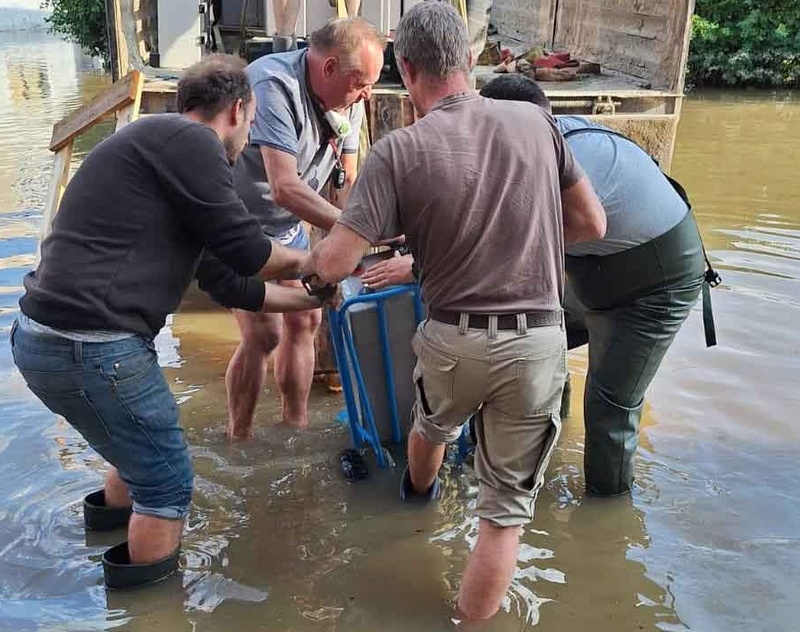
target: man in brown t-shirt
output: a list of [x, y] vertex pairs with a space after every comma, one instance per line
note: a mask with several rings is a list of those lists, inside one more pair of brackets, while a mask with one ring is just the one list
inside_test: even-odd
[[419, 328], [413, 342], [417, 363], [413, 375], [417, 393], [408, 448], [410, 461], [401, 484], [401, 496], [406, 500], [436, 498], [445, 444], [456, 439], [464, 422], [476, 412], [479, 538], [465, 572], [458, 600], [461, 617], [484, 619], [496, 613], [515, 570], [521, 525], [532, 519], [534, 501], [560, 430], [559, 408], [566, 368], [566, 344], [561, 312], [564, 242], [601, 238], [606, 227], [603, 209], [547, 112], [531, 104], [486, 100], [469, 90], [470, 52], [464, 22], [450, 5], [428, 1], [417, 5], [400, 20], [395, 40], [395, 53], [415, 108], [425, 118], [375, 143], [343, 214], [328, 236], [313, 250], [307, 271], [330, 283], [351, 274], [366, 246], [403, 233], [420, 270], [421, 288], [430, 317]]

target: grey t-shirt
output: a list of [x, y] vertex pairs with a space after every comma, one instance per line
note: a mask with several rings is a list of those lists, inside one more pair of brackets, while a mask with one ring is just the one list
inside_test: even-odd
[[[260, 146], [264, 145], [296, 156], [298, 173], [301, 179], [317, 192], [321, 190], [329, 178], [335, 165], [335, 153], [329, 142], [332, 134], [320, 108], [312, 100], [306, 79], [307, 51], [302, 50], [264, 56], [251, 63], [246, 69], [256, 97], [256, 116], [250, 135], [250, 143], [237, 162], [234, 170], [236, 190], [251, 213], [257, 216], [266, 234], [279, 236], [294, 228], [301, 221], [298, 217], [274, 202], [265, 171]], [[344, 154], [357, 152], [359, 144], [359, 133], [364, 111], [363, 104], [359, 103], [348, 110], [352, 131], [346, 138], [336, 141], [337, 150]]]
[[[567, 138], [567, 143], [584, 171], [603, 205], [607, 218], [607, 230], [604, 239], [569, 245], [566, 249], [567, 254], [578, 256], [589, 255], [607, 255], [626, 250], [651, 240], [670, 230], [684, 218], [689, 209], [648, 154], [634, 143], [611, 134], [592, 132], [575, 134]], [[560, 116], [555, 119], [559, 129], [564, 135], [571, 130], [587, 128], [608, 129], [601, 125], [577, 116]]]
[[375, 144], [350, 195], [340, 222], [372, 243], [404, 232], [420, 271], [423, 297], [429, 308], [477, 314], [498, 314], [560, 310], [564, 275], [563, 219], [560, 192], [583, 176], [552, 118], [544, 110], [528, 103], [486, 99], [473, 93], [449, 96], [412, 126], [396, 130]]

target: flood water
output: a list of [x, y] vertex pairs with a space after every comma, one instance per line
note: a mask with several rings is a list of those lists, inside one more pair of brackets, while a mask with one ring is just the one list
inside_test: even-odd
[[[476, 491], [470, 472], [447, 475], [443, 500], [434, 508], [406, 508], [396, 498], [398, 471], [372, 471], [371, 479], [351, 486], [341, 476], [335, 457], [348, 442], [346, 430], [334, 420], [343, 402], [317, 388], [311, 430], [299, 435], [274, 426], [278, 404], [272, 384], [262, 398], [255, 441], [231, 446], [224, 440], [224, 370], [237, 338], [230, 316], [193, 296], [158, 338], [161, 361], [178, 398], [197, 473], [195, 501], [184, 538], [183, 574], [158, 587], [130, 593], [105, 592], [99, 555], [124, 536], [89, 536], [82, 529], [81, 498], [100, 484], [103, 465], [69, 426], [52, 415], [30, 394], [12, 364], [7, 340], [25, 273], [33, 267], [38, 225], [53, 160], [47, 148], [52, 124], [109, 82], [70, 45], [44, 35], [0, 34], [0, 447], [0, 630], [106, 630], [443, 631], [457, 629], [448, 610], [478, 525], [468, 509]], [[799, 95], [756, 92], [703, 92], [686, 100], [672, 170], [691, 193], [709, 253], [723, 274], [725, 284], [713, 292], [720, 346], [705, 349], [699, 310], [687, 321], [650, 391], [632, 499], [598, 501], [583, 497], [581, 395], [586, 354], [573, 353], [573, 411], [537, 505], [537, 520], [525, 530], [517, 574], [504, 611], [482, 629], [501, 632], [528, 630], [579, 631], [795, 631], [800, 619], [800, 330], [800, 258]], [[98, 137], [96, 133], [78, 146], [77, 161]]]

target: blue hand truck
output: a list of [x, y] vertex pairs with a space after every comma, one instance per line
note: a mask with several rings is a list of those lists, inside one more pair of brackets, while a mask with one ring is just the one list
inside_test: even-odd
[[[346, 406], [345, 410], [353, 448], [359, 449], [365, 442], [372, 450], [380, 468], [395, 465], [391, 455], [382, 444], [374, 414], [374, 410], [359, 359], [348, 314], [355, 305], [371, 304], [375, 306], [380, 350], [391, 429], [392, 443], [400, 443], [403, 439], [399, 416], [387, 315], [387, 300], [402, 294], [411, 294], [413, 301], [415, 325], [419, 324], [425, 317], [418, 284], [406, 284], [371, 292], [362, 290], [359, 294], [346, 299], [339, 308], [328, 310], [331, 337]], [[458, 442], [457, 460], [461, 462], [472, 447], [468, 439], [468, 429], [466, 425]]]

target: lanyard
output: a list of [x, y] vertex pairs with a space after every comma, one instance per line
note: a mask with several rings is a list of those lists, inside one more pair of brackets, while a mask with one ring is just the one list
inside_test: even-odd
[[340, 167], [342, 166], [341, 157], [341, 153], [335, 142], [334, 138], [330, 138], [328, 142], [334, 154], [336, 165]]

